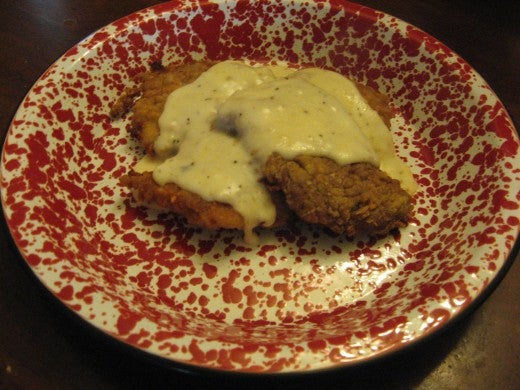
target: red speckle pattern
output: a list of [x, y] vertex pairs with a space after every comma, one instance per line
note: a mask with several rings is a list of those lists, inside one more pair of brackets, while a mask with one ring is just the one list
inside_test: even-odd
[[[311, 370], [356, 363], [399, 348], [440, 328], [480, 295], [504, 264], [516, 238], [520, 221], [518, 139], [513, 125], [500, 101], [470, 66], [437, 40], [400, 20], [365, 7], [341, 1], [238, 1], [173, 1], [144, 10], [106, 26], [70, 50], [38, 79], [14, 118], [3, 147], [1, 184], [3, 208], [13, 237], [28, 265], [54, 295], [87, 321], [119, 340], [167, 359], [222, 370], [262, 372]], [[260, 233], [260, 246], [245, 245], [237, 232], [193, 229], [174, 217], [135, 207], [117, 181], [139, 157], [139, 147], [128, 137], [128, 118], [112, 122], [108, 116], [109, 106], [138, 73], [154, 61], [187, 61], [207, 58], [214, 61], [232, 58], [328, 67], [379, 89], [390, 97], [397, 114], [392, 127], [399, 154], [409, 163], [419, 184], [413, 222], [397, 234], [378, 240], [361, 237], [349, 239], [312, 227], [301, 225]]]

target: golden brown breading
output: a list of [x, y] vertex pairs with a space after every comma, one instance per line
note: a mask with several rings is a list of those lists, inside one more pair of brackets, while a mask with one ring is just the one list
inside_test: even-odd
[[244, 224], [242, 216], [229, 205], [215, 202], [207, 202], [198, 195], [188, 191], [184, 190], [173, 183], [169, 183], [160, 187], [154, 180], [151, 172], [145, 172], [141, 174], [130, 172], [130, 174], [126, 175], [121, 178], [121, 183], [125, 186], [133, 190], [133, 196], [137, 202], [146, 204], [155, 205], [185, 217], [188, 223], [205, 228], [220, 228], [241, 229]]
[[356, 83], [356, 86], [360, 93], [371, 108], [377, 112], [385, 124], [386, 126], [390, 128], [390, 122], [394, 115], [391, 107], [389, 98], [386, 95], [382, 94], [370, 87], [360, 83]]
[[116, 119], [122, 116], [131, 110], [137, 100], [141, 94], [140, 88], [136, 87], [127, 88], [124, 92], [114, 103], [111, 107], [110, 112], [110, 116], [112, 119]]
[[399, 182], [393, 179], [373, 165], [366, 163], [358, 163], [341, 166], [326, 157], [300, 156], [292, 160], [287, 160], [274, 153], [269, 159], [264, 169], [265, 180], [269, 189], [283, 192], [289, 207], [299, 217], [306, 222], [323, 225], [338, 233], [344, 233], [351, 236], [361, 233], [367, 233], [371, 235], [383, 235], [396, 228], [405, 226], [410, 216], [411, 208], [411, 196], [401, 188]]
[[209, 68], [213, 64], [209, 62], [195, 62], [186, 64], [175, 64], [164, 67], [159, 64], [154, 64], [151, 71], [141, 74], [137, 79], [138, 87], [131, 88], [124, 93], [112, 107], [111, 112], [111, 117], [117, 117], [132, 109], [131, 126], [131, 134], [140, 140], [142, 146], [149, 155], [154, 155], [153, 145], [156, 139], [159, 135], [159, 128], [158, 121], [164, 107], [166, 101], [170, 93], [176, 89], [195, 80], [198, 76]]
[[[209, 229], [227, 228], [244, 230], [244, 220], [242, 216], [229, 205], [224, 203], [213, 201], [206, 201], [198, 195], [183, 189], [173, 183], [169, 183], [165, 185], [159, 186], [154, 180], [151, 172], [147, 172], [140, 174], [135, 172], [131, 172], [121, 178], [121, 184], [133, 190], [133, 195], [136, 201], [145, 204], [154, 205], [173, 212], [186, 218], [187, 222], [193, 225]], [[277, 219], [273, 226], [281, 226], [286, 224], [291, 214], [283, 202], [283, 198], [280, 193], [274, 192], [270, 195], [277, 209]]]

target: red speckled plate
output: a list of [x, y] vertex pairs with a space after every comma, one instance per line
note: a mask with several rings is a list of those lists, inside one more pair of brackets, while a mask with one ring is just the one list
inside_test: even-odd
[[[66, 53], [33, 86], [14, 117], [3, 148], [1, 188], [4, 211], [15, 242], [28, 265], [51, 292], [86, 321], [124, 343], [175, 362], [221, 370], [256, 372], [298, 372], [348, 365], [367, 360], [401, 348], [441, 328], [478, 299], [503, 268], [517, 236], [520, 219], [518, 201], [520, 182], [517, 134], [503, 106], [480, 76], [452, 51], [427, 34], [391, 16], [355, 4], [338, 1], [247, 1], [173, 1], [133, 14], [97, 31]], [[399, 233], [380, 240], [332, 236], [323, 230], [302, 225], [261, 233], [259, 247], [244, 244], [239, 234], [229, 231], [212, 232], [191, 228], [175, 217], [135, 207], [117, 181], [139, 157], [140, 150], [128, 134], [129, 118], [112, 122], [108, 116], [109, 106], [136, 75], [154, 61], [186, 61], [206, 58], [213, 60], [234, 58], [328, 67], [375, 87], [390, 97], [398, 113], [391, 127], [400, 155], [410, 164], [419, 184], [413, 222]]]

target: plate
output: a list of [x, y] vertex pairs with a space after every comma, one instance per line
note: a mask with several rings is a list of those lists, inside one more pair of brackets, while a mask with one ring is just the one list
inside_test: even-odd
[[[508, 114], [489, 86], [468, 64], [440, 42], [420, 30], [392, 16], [353, 3], [332, 1], [236, 1], [174, 1], [155, 6], [120, 19], [92, 34], [62, 56], [34, 84], [13, 119], [3, 147], [1, 187], [3, 209], [14, 240], [24, 260], [47, 289], [84, 320], [116, 340], [179, 366], [237, 372], [307, 372], [354, 365], [400, 350], [438, 332], [480, 302], [507, 268], [508, 258], [517, 237], [520, 218], [518, 199], [520, 185], [518, 138]], [[140, 148], [128, 135], [129, 119], [110, 120], [109, 107], [136, 76], [154, 62], [184, 62], [203, 59], [224, 60], [229, 58], [330, 68], [388, 94], [397, 114], [391, 126], [398, 153], [411, 167], [420, 188], [414, 198], [414, 216], [411, 225], [383, 239], [341, 237], [303, 224], [261, 233], [259, 245], [247, 245], [234, 231], [207, 231], [187, 226], [179, 218], [135, 206], [117, 180], [139, 159]]]

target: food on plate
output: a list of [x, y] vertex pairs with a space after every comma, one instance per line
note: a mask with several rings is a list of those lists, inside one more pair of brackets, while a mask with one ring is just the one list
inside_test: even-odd
[[160, 131], [158, 120], [164, 108], [164, 105], [170, 93], [184, 85], [188, 84], [195, 80], [199, 75], [209, 68], [211, 64], [207, 62], [195, 62], [181, 65], [173, 65], [167, 68], [163, 67], [160, 63], [153, 63], [151, 71], [140, 74], [137, 79], [138, 86], [127, 90], [115, 103], [111, 109], [111, 117], [118, 117], [132, 109], [131, 127], [132, 134], [138, 138], [146, 152], [153, 156], [153, 146], [155, 141], [159, 135]]
[[[133, 193], [134, 198], [140, 203], [170, 211], [183, 216], [189, 224], [211, 229], [225, 228], [244, 230], [244, 219], [231, 205], [220, 202], [204, 200], [200, 195], [183, 189], [174, 183], [167, 183], [163, 185], [156, 184], [151, 171], [140, 172], [132, 171], [121, 178], [121, 183], [129, 188], [135, 189]], [[276, 220], [273, 226], [284, 226], [290, 218], [290, 211], [285, 205], [283, 198], [279, 192], [274, 192], [270, 194], [276, 209]]]
[[286, 67], [249, 65], [235, 60], [217, 63], [198, 62], [164, 67], [158, 64], [138, 79], [138, 87], [129, 90], [113, 106], [111, 115], [116, 116], [132, 110], [131, 131], [146, 151], [146, 155], [120, 182], [132, 190], [134, 199], [145, 204], [153, 204], [185, 217], [189, 223], [206, 228], [230, 228], [244, 230], [246, 241], [254, 241], [254, 228], [284, 225], [295, 215], [305, 221], [326, 226], [335, 232], [353, 235], [360, 233], [379, 235], [406, 225], [411, 213], [411, 197], [416, 187], [408, 166], [395, 154], [393, 141], [388, 128], [392, 115], [387, 98], [367, 87], [356, 84], [338, 73], [317, 68], [295, 69]]
[[304, 221], [326, 226], [335, 232], [353, 235], [362, 232], [378, 235], [386, 234], [392, 229], [406, 226], [411, 209], [410, 196], [407, 192], [402, 190], [398, 182], [370, 163], [357, 163], [340, 165], [328, 158], [303, 155], [287, 160], [276, 153], [269, 157], [264, 170], [265, 179], [270, 190], [283, 191], [287, 205]]

